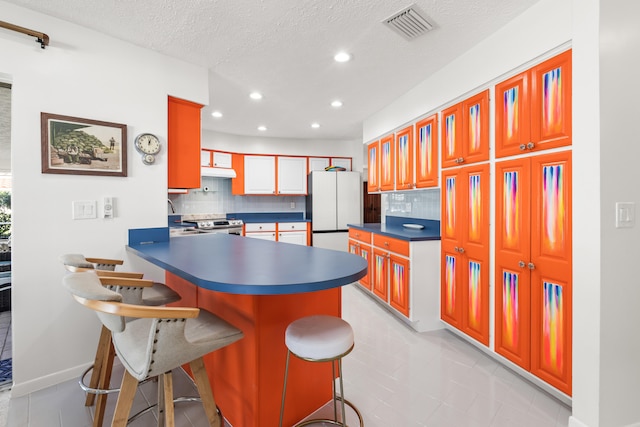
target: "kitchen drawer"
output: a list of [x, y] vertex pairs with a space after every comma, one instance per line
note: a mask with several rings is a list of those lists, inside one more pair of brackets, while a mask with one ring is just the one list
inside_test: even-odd
[[364, 231], [356, 229], [350, 228], [349, 231], [349, 237], [353, 239], [354, 239], [368, 243], [371, 243], [371, 232]]
[[307, 229], [307, 223], [305, 222], [288, 222], [284, 223], [278, 223], [278, 230], [281, 231], [306, 231]]
[[378, 234], [374, 234], [374, 246], [408, 257], [410, 252], [410, 242], [393, 238], [383, 235]]
[[262, 232], [271, 231], [275, 232], [276, 230], [276, 223], [247, 223], [249, 224], [245, 224], [245, 233], [252, 232]]

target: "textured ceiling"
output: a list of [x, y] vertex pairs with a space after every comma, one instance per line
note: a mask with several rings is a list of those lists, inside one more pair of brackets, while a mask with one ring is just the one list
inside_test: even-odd
[[[203, 109], [203, 128], [217, 131], [242, 135], [321, 139], [360, 139], [362, 134], [362, 121], [409, 90], [430, 75], [514, 18], [539, 0], [415, 0], [417, 5], [434, 25], [434, 30], [409, 42], [380, 22], [412, 4], [411, 0], [164, 0], [6, 0], [15, 4], [88, 27], [126, 41], [209, 68], [210, 104]], [[333, 55], [342, 48], [355, 56], [351, 62], [341, 64], [333, 61]], [[265, 98], [258, 102], [249, 99], [248, 94], [254, 90], [262, 92]], [[339, 109], [331, 108], [330, 101], [340, 99], [345, 104]], [[219, 109], [225, 116], [215, 120], [209, 113]], [[47, 32], [55, 44], [55, 28]], [[311, 122], [320, 122], [321, 128], [311, 129]], [[258, 132], [257, 125], [267, 126], [267, 132]]]

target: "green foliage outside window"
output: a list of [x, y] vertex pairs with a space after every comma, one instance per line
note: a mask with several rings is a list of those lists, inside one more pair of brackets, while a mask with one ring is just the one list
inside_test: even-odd
[[11, 193], [7, 191], [0, 191], [0, 238], [5, 239], [9, 238], [11, 234]]

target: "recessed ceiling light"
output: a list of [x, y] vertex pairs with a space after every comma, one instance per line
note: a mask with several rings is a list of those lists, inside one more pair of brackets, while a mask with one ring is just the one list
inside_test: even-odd
[[258, 129], [260, 131], [265, 131], [267, 130], [266, 126], [258, 126], [257, 130]]
[[311, 126], [312, 128], [316, 129], [320, 127], [320, 124], [318, 123], [312, 123]]
[[257, 100], [261, 100], [263, 97], [261, 93], [257, 92], [253, 92], [249, 95], [251, 99]]
[[343, 52], [339, 52], [334, 56], [334, 60], [337, 62], [347, 62], [351, 59], [351, 55], [349, 53], [342, 51]]
[[224, 115], [219, 111], [214, 111], [210, 114], [215, 118], [220, 118]]
[[334, 100], [331, 104], [332, 107], [338, 108], [342, 106], [344, 104], [339, 100]]

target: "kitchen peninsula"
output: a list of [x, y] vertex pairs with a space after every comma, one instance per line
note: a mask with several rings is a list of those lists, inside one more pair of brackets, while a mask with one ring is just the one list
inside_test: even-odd
[[[226, 419], [234, 426], [261, 427], [277, 425], [278, 421], [286, 355], [284, 332], [289, 323], [301, 317], [317, 314], [341, 316], [341, 286], [357, 281], [367, 273], [367, 263], [361, 257], [343, 252], [246, 238], [225, 234], [211, 234], [169, 239], [169, 228], [130, 229], [128, 251], [167, 271], [167, 284], [182, 295], [179, 305], [199, 307], [213, 312], [242, 330], [245, 336], [241, 341], [204, 357], [216, 401]], [[284, 424], [292, 425], [328, 402], [332, 395], [325, 379], [332, 373], [330, 364], [309, 363], [295, 359], [291, 361]]]

